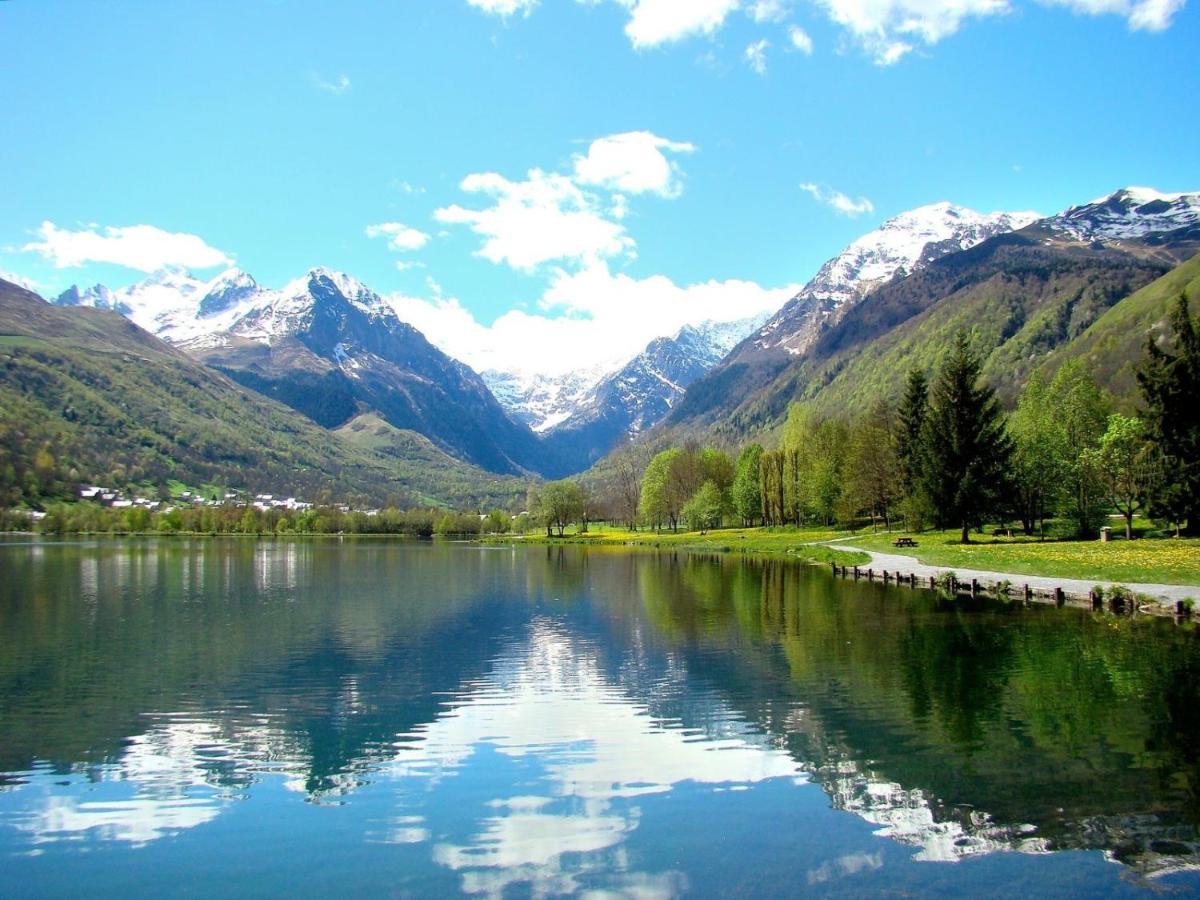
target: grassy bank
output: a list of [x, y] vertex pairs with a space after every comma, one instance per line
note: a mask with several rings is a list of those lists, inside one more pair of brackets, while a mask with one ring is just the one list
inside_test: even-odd
[[856, 546], [881, 552], [900, 553], [916, 557], [921, 563], [947, 567], [1100, 581], [1200, 585], [1200, 539], [1149, 538], [1131, 541], [1040, 541], [1022, 537], [979, 536], [969, 545], [958, 544], [959, 533], [946, 531], [914, 535], [918, 548], [898, 550], [891, 544], [897, 535], [858, 534], [848, 541]]
[[845, 536], [847, 532], [816, 528], [735, 528], [719, 529], [704, 533], [641, 530], [637, 532], [617, 527], [592, 525], [585, 534], [570, 528], [561, 538], [533, 532], [523, 535], [484, 536], [481, 541], [488, 543], [561, 546], [566, 545], [609, 547], [631, 547], [713, 553], [738, 553], [783, 555], [824, 563], [833, 561], [849, 565], [867, 562], [866, 554], [842, 550], [820, 543]]

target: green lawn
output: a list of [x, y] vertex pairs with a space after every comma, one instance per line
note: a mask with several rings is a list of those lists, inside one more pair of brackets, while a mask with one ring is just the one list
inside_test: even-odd
[[1130, 541], [1119, 539], [1106, 544], [1097, 541], [1039, 541], [1022, 537], [1006, 538], [989, 535], [975, 537], [970, 545], [960, 545], [958, 532], [945, 531], [911, 535], [918, 543], [917, 549], [896, 549], [891, 543], [898, 535], [857, 535], [847, 541], [853, 545], [877, 551], [914, 555], [921, 563], [958, 568], [1103, 581], [1200, 585], [1200, 539], [1146, 538]]
[[641, 530], [634, 532], [618, 527], [593, 524], [585, 535], [572, 528], [562, 537], [546, 538], [544, 531], [523, 535], [501, 535], [482, 538], [486, 542], [565, 545], [645, 547], [696, 552], [759, 553], [788, 555], [822, 562], [837, 561], [840, 565], [866, 562], [865, 554], [843, 551], [817, 543], [844, 536], [848, 533], [821, 528], [728, 528], [714, 530], [702, 535], [696, 532], [680, 532]]

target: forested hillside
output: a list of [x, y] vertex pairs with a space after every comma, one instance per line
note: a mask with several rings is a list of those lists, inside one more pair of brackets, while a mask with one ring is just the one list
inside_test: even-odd
[[393, 499], [403, 505], [437, 503], [468, 507], [510, 500], [523, 492], [517, 481], [494, 476], [454, 460], [422, 441], [395, 442], [387, 456], [342, 440], [289, 409], [239, 385], [158, 340], [113, 311], [54, 308], [32, 293], [0, 280], [0, 498], [6, 504], [72, 495], [80, 483], [161, 487], [172, 482], [377, 502]]

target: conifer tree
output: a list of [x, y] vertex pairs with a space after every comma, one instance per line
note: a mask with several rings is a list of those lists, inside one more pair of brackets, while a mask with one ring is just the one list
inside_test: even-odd
[[1190, 314], [1187, 296], [1181, 293], [1172, 311], [1170, 320], [1174, 336], [1174, 351], [1160, 348], [1151, 337], [1147, 347], [1148, 357], [1137, 377], [1146, 403], [1145, 419], [1157, 473], [1150, 499], [1150, 512], [1157, 517], [1180, 523], [1186, 522], [1188, 534], [1200, 533], [1200, 325]]
[[982, 517], [998, 507], [1010, 480], [1012, 443], [1006, 431], [999, 403], [992, 389], [980, 383], [981, 365], [970, 349], [967, 334], [960, 332], [935, 384], [923, 433], [925, 460], [923, 482], [941, 523], [960, 526], [963, 544], [969, 542], [969, 528], [982, 522]]
[[895, 434], [896, 449], [899, 471], [900, 488], [904, 498], [906, 520], [909, 528], [921, 524], [925, 507], [923, 469], [925, 456], [923, 448], [924, 429], [928, 411], [928, 384], [924, 371], [914, 368], [908, 373], [904, 395], [897, 412], [899, 421]]

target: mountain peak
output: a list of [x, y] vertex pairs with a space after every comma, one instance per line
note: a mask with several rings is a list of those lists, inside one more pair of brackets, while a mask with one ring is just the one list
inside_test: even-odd
[[822, 329], [836, 322], [844, 312], [876, 288], [897, 276], [910, 274], [942, 256], [970, 248], [996, 235], [1020, 229], [1041, 218], [1041, 214], [1033, 212], [1010, 212], [982, 213], [944, 200], [903, 212], [887, 220], [878, 228], [853, 241], [839, 254], [826, 262], [812, 279], [757, 334], [754, 343], [760, 349], [780, 347], [793, 354], [802, 353], [810, 346]]
[[1039, 223], [1042, 228], [1061, 237], [1083, 242], [1112, 242], [1147, 239], [1153, 236], [1183, 229], [1200, 229], [1200, 192], [1165, 193], [1149, 187], [1129, 186], [1085, 204], [1072, 207]]

